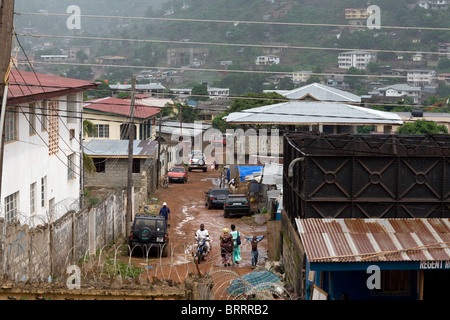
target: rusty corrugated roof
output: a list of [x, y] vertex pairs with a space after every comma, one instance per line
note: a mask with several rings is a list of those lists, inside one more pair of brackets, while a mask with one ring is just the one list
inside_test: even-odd
[[445, 218], [365, 219], [301, 219], [297, 218], [296, 222], [299, 233], [305, 249], [307, 258], [311, 262], [361, 262], [384, 261], [439, 261], [450, 260], [450, 218]]

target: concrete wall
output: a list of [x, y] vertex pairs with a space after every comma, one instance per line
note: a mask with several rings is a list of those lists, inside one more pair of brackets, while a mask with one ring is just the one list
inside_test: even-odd
[[[128, 159], [124, 158], [120, 159], [114, 158], [108, 158], [105, 163], [106, 167], [105, 172], [98, 172], [94, 174], [85, 173], [84, 182], [85, 187], [113, 189], [127, 189], [128, 169]], [[147, 198], [155, 191], [157, 186], [156, 177], [157, 176], [156, 159], [149, 158], [147, 159], [140, 159], [141, 163], [141, 173], [132, 173], [133, 184], [135, 191], [135, 203], [139, 204], [147, 202]], [[165, 172], [160, 177], [164, 177]]]
[[65, 276], [67, 266], [78, 263], [86, 254], [94, 254], [106, 245], [110, 244], [125, 233], [125, 199], [121, 193], [109, 195], [104, 202], [92, 209], [86, 209], [78, 213], [69, 212], [52, 224], [29, 229], [27, 225], [14, 224], [5, 226], [4, 221], [0, 219], [0, 277], [4, 276], [9, 279], [17, 281], [29, 281], [46, 280], [50, 274], [52, 277]]
[[[85, 187], [94, 187], [117, 188], [127, 188], [128, 168], [128, 158], [108, 158], [105, 162], [105, 172], [97, 172], [93, 174], [85, 173], [84, 180]], [[142, 172], [148, 169], [144, 164], [146, 159], [141, 159], [141, 173], [132, 173], [134, 187], [139, 187], [145, 185], [146, 181], [144, 180], [145, 176], [142, 175]]]
[[285, 269], [286, 282], [294, 287], [297, 294], [303, 299], [304, 297], [305, 287], [306, 259], [305, 252], [298, 233], [295, 226], [292, 223], [284, 210], [283, 209], [281, 216], [281, 260]]

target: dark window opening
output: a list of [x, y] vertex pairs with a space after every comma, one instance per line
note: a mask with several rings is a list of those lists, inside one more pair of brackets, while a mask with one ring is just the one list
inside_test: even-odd
[[105, 171], [105, 165], [106, 159], [104, 158], [94, 158], [93, 161], [96, 168], [96, 172], [104, 173]]
[[140, 173], [140, 159], [133, 159], [132, 169], [132, 173]]

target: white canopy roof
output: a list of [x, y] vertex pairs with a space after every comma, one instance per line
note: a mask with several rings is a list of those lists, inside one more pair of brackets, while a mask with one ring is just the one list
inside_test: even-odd
[[404, 123], [397, 114], [388, 112], [380, 111], [341, 103], [329, 102], [317, 102], [293, 101], [264, 106], [231, 113], [226, 118], [226, 122], [234, 124], [271, 124], [294, 125], [326, 124], [329, 125], [372, 125], [376, 124], [401, 125]]

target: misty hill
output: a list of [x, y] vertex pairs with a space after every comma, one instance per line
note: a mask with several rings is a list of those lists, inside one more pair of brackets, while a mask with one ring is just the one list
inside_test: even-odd
[[[81, 8], [82, 14], [91, 15], [168, 18], [164, 20], [122, 19], [112, 18], [82, 18], [82, 30], [68, 30], [65, 26], [66, 17], [42, 16], [16, 16], [16, 29], [35, 28], [37, 33], [61, 35], [74, 35], [125, 39], [129, 38], [151, 40], [147, 42], [72, 40], [71, 44], [92, 46], [93, 56], [110, 55], [122, 55], [144, 66], [167, 66], [167, 48], [208, 48], [209, 53], [204, 59], [204, 67], [220, 68], [220, 61], [229, 60], [233, 62], [229, 69], [255, 69], [254, 60], [256, 56], [269, 52], [261, 46], [278, 44], [287, 48], [279, 52], [282, 58], [279, 65], [265, 68], [277, 71], [314, 70], [319, 71], [328, 68], [336, 67], [338, 51], [334, 50], [338, 48], [392, 50], [420, 52], [436, 52], [438, 42], [450, 42], [450, 31], [386, 28], [388, 26], [436, 28], [450, 28], [450, 10], [428, 10], [418, 7], [416, 0], [379, 0], [375, 1], [359, 0], [303, 0], [289, 1], [267, 0], [134, 0], [127, 2], [116, 0], [81, 1], [61, 0], [16, 0], [16, 11], [31, 12], [47, 11], [51, 13], [65, 13], [68, 6], [74, 3]], [[371, 2], [381, 8], [381, 30], [371, 30], [364, 28], [356, 31], [346, 27], [283, 25], [279, 23], [302, 23], [348, 25], [345, 15], [346, 8], [366, 8]], [[383, 64], [397, 59], [394, 52], [382, 52], [377, 55]], [[27, 39], [33, 42], [53, 41], [55, 46], [63, 46], [61, 39]], [[173, 21], [173, 19], [223, 20], [228, 22], [207, 22]], [[193, 42], [222, 43], [224, 45], [189, 45]], [[162, 41], [186, 41], [186, 44], [167, 44]], [[182, 61], [176, 67], [185, 65], [190, 61]], [[312, 50], [304, 47], [326, 48], [319, 50]], [[239, 43], [250, 45], [246, 47], [239, 47]], [[247, 22], [262, 22], [257, 24]]]

